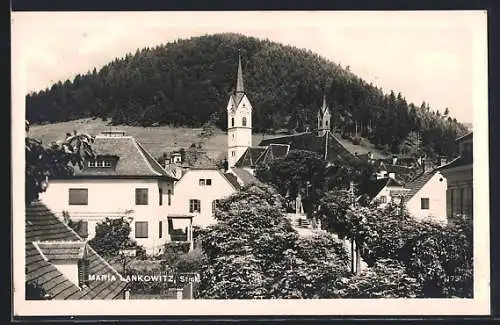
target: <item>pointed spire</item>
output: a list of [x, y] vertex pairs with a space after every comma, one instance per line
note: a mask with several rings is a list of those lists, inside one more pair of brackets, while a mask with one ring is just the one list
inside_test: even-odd
[[244, 93], [243, 74], [242, 72], [241, 59], [240, 51], [238, 51], [238, 57], [239, 61], [238, 66], [237, 79], [236, 92], [239, 93]]

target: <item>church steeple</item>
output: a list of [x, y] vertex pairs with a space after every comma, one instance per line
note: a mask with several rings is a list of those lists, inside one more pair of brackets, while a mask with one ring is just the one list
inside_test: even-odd
[[229, 100], [227, 107], [228, 125], [228, 153], [227, 158], [229, 168], [232, 168], [239, 159], [245, 152], [247, 148], [252, 146], [252, 106], [245, 92], [243, 78], [242, 66], [240, 53], [238, 53], [238, 66], [236, 86], [236, 91], [231, 94]]
[[324, 93], [322, 105], [318, 112], [317, 117], [318, 121], [318, 135], [322, 136], [323, 135], [328, 131], [331, 129], [330, 121], [331, 119], [330, 111], [328, 105], [327, 107], [326, 98], [326, 93]]
[[240, 53], [238, 53], [238, 57], [239, 61], [238, 65], [237, 78], [236, 93], [244, 93], [244, 88], [243, 77], [241, 61], [241, 57]]

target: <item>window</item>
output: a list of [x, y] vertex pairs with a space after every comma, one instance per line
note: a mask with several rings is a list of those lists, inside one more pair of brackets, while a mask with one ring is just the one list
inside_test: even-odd
[[234, 127], [234, 118], [231, 118], [231, 126]]
[[159, 204], [160, 206], [163, 205], [163, 192], [162, 188], [159, 188]]
[[137, 221], [136, 223], [135, 221], [135, 238], [148, 238], [148, 222], [141, 221]]
[[168, 189], [167, 192], [168, 197], [167, 199], [167, 203], [169, 207], [171, 204], [171, 197], [172, 193], [171, 189]]
[[247, 125], [247, 121], [246, 117], [243, 117], [242, 120], [242, 126], [246, 126]]
[[88, 205], [88, 189], [69, 189], [69, 205]]
[[380, 198], [380, 202], [383, 203], [387, 203], [387, 197], [385, 196], [381, 196]]
[[135, 191], [135, 204], [138, 205], [147, 205], [148, 203], [148, 189], [146, 188], [137, 188]]
[[162, 234], [163, 228], [162, 221], [159, 221], [159, 236], [160, 240], [162, 238]]
[[195, 199], [190, 199], [189, 202], [189, 212], [192, 213], [199, 213], [201, 212], [200, 201], [201, 200]]
[[212, 184], [212, 180], [210, 179], [199, 179], [199, 185], [202, 186], [211, 186]]
[[112, 167], [112, 164], [110, 160], [106, 160], [105, 163], [105, 167]]
[[88, 163], [88, 167], [95, 167], [96, 166], [96, 162], [94, 161], [89, 161]]
[[429, 198], [421, 198], [421, 209], [424, 210], [428, 210], [429, 208]]
[[212, 213], [216, 213], [215, 212], [216, 209], [219, 204], [219, 200], [213, 200], [212, 203]]
[[84, 220], [80, 221], [79, 220], [78, 225], [77, 232], [79, 236], [83, 238], [87, 238], [88, 236], [88, 221], [82, 221]]
[[79, 259], [78, 262], [77, 266], [78, 270], [78, 282], [79, 287], [88, 286], [89, 282], [89, 260], [87, 259]]

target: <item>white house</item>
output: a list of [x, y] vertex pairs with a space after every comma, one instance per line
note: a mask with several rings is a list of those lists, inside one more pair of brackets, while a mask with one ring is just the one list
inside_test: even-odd
[[405, 191], [402, 184], [394, 178], [394, 174], [391, 173], [390, 177], [384, 176], [371, 181], [368, 190], [368, 195], [372, 202], [378, 202], [380, 206], [385, 206], [388, 202], [400, 203], [401, 193]]
[[429, 172], [424, 173], [408, 184], [404, 186], [409, 190], [405, 197], [405, 204], [407, 209], [411, 215], [418, 219], [430, 218], [434, 220], [446, 223], [446, 201], [447, 179], [438, 171], [434, 170]]
[[[217, 168], [191, 168], [185, 172], [181, 179], [175, 183], [172, 206], [169, 210], [169, 216], [174, 217], [191, 216], [193, 224], [202, 227], [212, 224], [216, 222], [213, 216], [214, 210], [218, 200], [229, 197], [239, 189], [240, 185], [234, 175], [222, 171]], [[187, 226], [186, 221], [178, 220], [173, 221], [171, 226], [182, 229]]]
[[113, 218], [124, 217], [131, 222], [131, 238], [144, 246], [148, 254], [156, 254], [161, 252], [165, 242], [170, 240], [167, 227], [168, 221], [167, 216], [173, 204], [172, 199], [174, 192], [173, 184], [176, 179], [175, 175], [161, 167], [136, 139], [119, 131], [109, 131], [97, 136], [93, 145], [96, 156], [94, 160], [85, 161], [83, 170], [76, 168], [73, 176], [49, 179], [49, 185], [45, 193], [40, 194], [40, 198], [57, 216], [62, 217], [65, 210], [73, 221], [82, 221], [81, 236], [90, 239], [95, 235], [96, 224], [108, 217]]

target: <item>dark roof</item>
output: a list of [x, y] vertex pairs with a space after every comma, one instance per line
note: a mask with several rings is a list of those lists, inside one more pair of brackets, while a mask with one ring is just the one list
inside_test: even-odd
[[271, 144], [268, 148], [269, 153], [272, 155], [272, 159], [275, 159], [285, 157], [288, 153], [290, 147], [289, 145], [279, 144]]
[[227, 180], [235, 189], [239, 189], [241, 188], [240, 184], [239, 184], [236, 176], [230, 173], [223, 173], [224, 176]]
[[397, 181], [394, 179], [389, 177], [385, 177], [385, 178], [376, 179], [369, 182], [366, 190], [366, 194], [371, 198], [374, 198], [384, 187], [389, 186], [398, 187], [402, 187], [402, 184]]
[[259, 159], [264, 152], [265, 152], [267, 148], [266, 146], [261, 147], [257, 147], [253, 146], [255, 147], [248, 147], [246, 151], [244, 153], [238, 160], [235, 164], [236, 167], [253, 167], [257, 164]]
[[231, 168], [232, 172], [243, 182], [243, 185], [248, 185], [252, 184], [259, 185], [263, 183], [259, 180], [247, 170], [240, 168]]
[[438, 167], [439, 168], [436, 169], [445, 171], [449, 169], [458, 167], [463, 166], [471, 165], [473, 164], [473, 160], [472, 156], [466, 157], [458, 156], [460, 157], [458, 157], [446, 164]]
[[321, 135], [311, 132], [305, 132], [296, 134], [283, 136], [274, 138], [265, 139], [261, 141], [260, 146], [268, 146], [272, 144], [281, 144], [290, 145], [289, 150], [307, 150], [315, 152], [324, 158], [326, 153], [326, 160], [331, 162], [348, 157], [354, 157], [354, 154], [349, 151], [331, 132], [327, 132]]
[[[119, 280], [115, 281], [90, 281], [88, 288], [80, 288], [63, 275], [47, 257], [37, 249], [36, 245], [44, 247], [44, 251], [53, 257], [68, 253], [74, 256], [74, 245], [79, 246], [69, 242], [80, 242], [85, 243], [74, 231], [61, 221], [40, 201], [36, 201], [26, 206], [26, 221], [25, 234], [26, 238], [25, 257], [26, 281], [38, 283], [53, 299], [120, 299], [127, 282]], [[100, 275], [108, 275], [113, 274], [119, 279], [119, 273], [114, 269], [90, 247], [88, 247], [87, 256], [89, 263], [89, 274]], [[45, 249], [52, 244], [42, 244], [46, 242], [53, 243], [60, 241], [61, 245], [54, 245], [55, 250]]]
[[411, 199], [435, 174], [437, 170], [434, 170], [427, 172], [420, 175], [409, 183], [405, 184], [405, 188], [409, 190], [407, 194], [407, 200]]
[[118, 157], [115, 168], [92, 168], [85, 165], [83, 170], [76, 168], [74, 175], [82, 177], [87, 176], [140, 176], [161, 177], [176, 178], [171, 173], [162, 168], [160, 164], [149, 154], [135, 138], [128, 136], [97, 136], [92, 146], [97, 156], [114, 156]]

